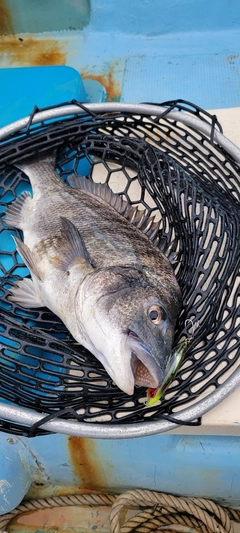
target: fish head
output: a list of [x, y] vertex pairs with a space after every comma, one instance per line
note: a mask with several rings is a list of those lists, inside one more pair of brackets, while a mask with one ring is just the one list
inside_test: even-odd
[[85, 281], [84, 290], [81, 290], [81, 298], [77, 297], [76, 311], [81, 317], [81, 323], [84, 323], [85, 334], [91, 341], [90, 350], [101, 362], [118, 387], [129, 395], [133, 394], [135, 385], [156, 388], [162, 383], [173, 342], [175, 325], [179, 307], [179, 289], [176, 283], [174, 298], [169, 298], [169, 293], [162, 291], [151, 285], [143, 273], [134, 268], [112, 267], [91, 274]]

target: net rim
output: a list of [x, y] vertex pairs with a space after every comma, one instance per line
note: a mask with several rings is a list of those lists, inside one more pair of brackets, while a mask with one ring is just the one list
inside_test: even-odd
[[[76, 421], [72, 422], [67, 420], [55, 419], [40, 425], [42, 430], [74, 436], [97, 439], [109, 439], [134, 438], [148, 436], [172, 430], [180, 426], [167, 420], [163, 420], [130, 424], [124, 424], [116, 426], [110, 424], [84, 423]], [[175, 414], [175, 418], [189, 422], [199, 418], [222, 401], [240, 385], [240, 367], [215, 391], [210, 395], [191, 407], [188, 407], [180, 412]], [[30, 426], [42, 420], [47, 414], [42, 415], [31, 409], [23, 409], [25, 408], [0, 403], [0, 418]]]
[[[166, 420], [153, 421], [129, 424], [122, 424], [115, 426], [111, 424], [85, 423], [60, 419], [55, 419], [41, 425], [42, 429], [52, 432], [91, 438], [112, 438], [110, 439], [140, 437], [173, 430], [180, 425]], [[44, 121], [59, 118], [63, 119], [71, 114], [83, 115], [88, 113], [125, 112], [150, 116], [154, 115], [159, 117], [166, 112], [166, 107], [150, 104], [100, 103], [102, 104], [84, 104], [84, 109], [74, 103], [40, 111], [0, 128], [0, 141], [29, 125]], [[229, 378], [212, 393], [195, 404], [175, 414], [175, 418], [189, 422], [197, 419], [217, 405], [240, 385], [240, 366]], [[240, 164], [240, 149], [215, 128], [200, 118], [181, 111], [168, 110], [167, 118], [180, 122], [208, 136], [211, 140], [216, 142], [232, 156], [236, 162]], [[0, 402], [0, 418], [30, 426], [42, 420], [48, 414], [40, 414], [34, 410], [6, 404]]]
[[[84, 104], [84, 111], [79, 105], [71, 104], [36, 112], [33, 116], [29, 115], [19, 120], [15, 121], [4, 127], [0, 128], [0, 141], [17, 132], [29, 124], [30, 117], [32, 125], [43, 121], [67, 116], [70, 114], [87, 114], [87, 110], [91, 113], [118, 112], [128, 112], [134, 114], [141, 114], [161, 116], [166, 111], [166, 107], [150, 104], [112, 103], [107, 102], [103, 103], [98, 103]], [[191, 127], [207, 135], [219, 144], [223, 148], [240, 164], [240, 149], [226, 137], [215, 128], [212, 137], [212, 126], [201, 119], [195, 116], [179, 111], [169, 110], [167, 115], [170, 119], [182, 122], [187, 126]]]

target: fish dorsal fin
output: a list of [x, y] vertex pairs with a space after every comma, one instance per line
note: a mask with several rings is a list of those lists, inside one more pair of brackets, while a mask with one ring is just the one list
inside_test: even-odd
[[127, 206], [131, 207], [129, 203], [121, 198], [118, 194], [113, 193], [108, 184], [96, 183], [89, 179], [85, 177], [79, 177], [74, 175], [68, 176], [68, 181], [71, 187], [76, 189], [80, 189], [100, 198], [112, 206], [115, 210], [121, 214], [126, 210]]
[[85, 177], [79, 177], [72, 175], [67, 178], [69, 183], [72, 188], [80, 189], [100, 198], [106, 202], [130, 222], [141, 230], [145, 234], [146, 234], [153, 243], [159, 230], [159, 223], [154, 221], [154, 217], [149, 217], [146, 211], [141, 210], [137, 207], [133, 206], [128, 202], [124, 200], [117, 194], [113, 193], [108, 184], [96, 183]]

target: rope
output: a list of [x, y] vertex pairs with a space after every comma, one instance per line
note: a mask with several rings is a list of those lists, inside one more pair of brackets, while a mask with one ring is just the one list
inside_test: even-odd
[[[182, 498], [155, 492], [144, 490], [128, 491], [118, 497], [112, 506], [110, 517], [111, 529], [112, 533], [128, 533], [131, 531], [147, 532], [149, 530], [158, 528], [167, 524], [180, 524], [190, 527], [198, 527], [198, 531], [205, 533], [233, 533], [233, 527], [227, 509], [224, 509], [210, 500], [191, 498]], [[142, 507], [147, 505], [151, 508], [138, 514], [125, 523], [121, 528], [120, 523], [120, 514], [123, 507], [136, 506]], [[240, 518], [240, 513], [235, 512], [234, 518]], [[144, 524], [144, 528], [140, 527]]]
[[[111, 506], [110, 519], [110, 533], [148, 533], [158, 530], [167, 532], [202, 533], [234, 533], [232, 521], [240, 522], [240, 511], [228, 508], [223, 508], [212, 501], [201, 498], [189, 498], [179, 497], [151, 491], [138, 489], [139, 490], [130, 490], [118, 496], [111, 494], [94, 493], [88, 494], [80, 494], [42, 499], [34, 499], [25, 501], [12, 511], [4, 516], [0, 517], [0, 533], [7, 533], [6, 528], [14, 517], [25, 512], [48, 508], [67, 506], [86, 505], [90, 507], [100, 505]], [[123, 508], [140, 508], [144, 508], [121, 526]]]

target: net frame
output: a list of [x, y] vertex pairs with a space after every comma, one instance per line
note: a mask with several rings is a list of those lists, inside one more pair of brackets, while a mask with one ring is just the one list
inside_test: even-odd
[[[226, 176], [215, 181], [216, 186], [221, 196], [224, 191], [224, 203], [234, 210], [237, 203], [236, 186], [239, 174], [240, 150], [221, 134], [221, 128], [217, 122], [216, 117], [212, 117], [198, 107], [183, 101], [165, 103], [161, 105], [143, 104], [138, 105], [126, 104], [90, 104], [86, 105], [78, 104], [64, 105], [41, 111], [35, 108], [31, 116], [1, 129], [0, 134], [1, 147], [0, 168], [5, 165], [5, 161], [9, 159], [8, 141], [14, 138], [20, 147], [23, 136], [22, 150], [15, 155], [12, 144], [10, 157], [12, 162], [24, 156], [29, 148], [29, 143], [24, 142], [25, 137], [34, 125], [40, 125], [40, 134], [44, 122], [48, 121], [52, 122], [61, 119], [63, 124], [70, 120], [72, 116], [88, 116], [86, 130], [89, 136], [93, 123], [99, 122], [100, 117], [113, 113], [112, 121], [119, 120], [119, 113], [140, 118], [140, 124], [145, 116], [145, 129], [148, 133], [151, 145], [156, 145], [156, 136], [153, 130], [149, 131], [148, 117], [154, 122], [163, 121], [166, 135], [173, 131], [176, 124], [180, 124], [182, 131], [195, 139], [191, 147], [191, 157], [184, 158], [184, 149], [177, 150], [174, 135], [170, 136], [170, 146], [161, 143], [161, 151], [175, 160], [178, 165], [189, 173], [197, 173], [196, 153], [200, 145], [203, 152], [211, 146], [214, 163], [210, 163], [216, 172], [223, 165], [224, 160], [227, 169]], [[98, 438], [112, 438], [140, 436], [163, 431], [176, 427], [176, 423], [194, 423], [208, 410], [229, 394], [239, 383], [239, 371], [237, 367], [229, 377], [210, 394], [193, 405], [189, 401], [189, 406], [172, 415], [161, 413], [160, 419], [147, 422], [141, 419], [141, 410], [139, 419], [135, 422], [131, 422], [131, 415], [125, 418], [127, 425], [121, 419], [116, 427], [105, 422], [103, 424], [87, 422], [75, 422], [71, 420], [74, 414], [71, 408], [61, 410], [57, 413], [48, 414], [43, 426], [41, 420], [45, 418], [31, 410], [0, 404], [0, 417], [7, 421], [6, 430], [18, 431], [32, 435], [40, 433], [44, 430], [81, 435]], [[100, 124], [101, 132], [108, 136], [109, 119], [104, 125]], [[183, 144], [187, 153], [189, 141], [185, 136]], [[24, 423], [33, 428], [29, 431], [21, 425], [24, 418]], [[232, 181], [229, 186], [228, 176], [231, 175]], [[140, 143], [142, 136], [137, 136]], [[188, 333], [182, 329], [181, 334]], [[64, 416], [70, 420], [60, 419]], [[30, 134], [31, 146], [33, 138]], [[1, 430], [5, 430], [4, 423]], [[122, 137], [127, 133], [123, 131]], [[50, 418], [59, 418], [54, 420]]]

